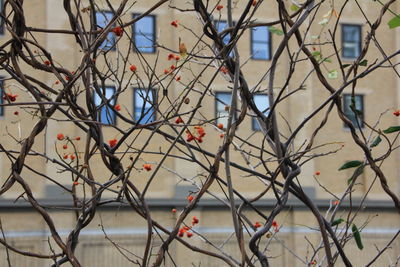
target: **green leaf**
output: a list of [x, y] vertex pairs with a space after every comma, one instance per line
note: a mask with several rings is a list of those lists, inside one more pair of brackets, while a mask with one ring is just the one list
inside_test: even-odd
[[377, 136], [371, 144], [371, 148], [374, 147], [378, 146], [379, 144], [382, 140], [380, 136]]
[[400, 16], [395, 16], [397, 17], [392, 18], [388, 23], [390, 29], [392, 29], [400, 26]]
[[347, 162], [344, 164], [338, 169], [339, 171], [342, 170], [350, 168], [358, 167], [358, 166], [362, 165], [362, 162], [357, 160], [353, 160], [355, 161], [351, 161]]
[[343, 64], [342, 67], [343, 69], [348, 67], [352, 64]]
[[332, 70], [328, 72], [328, 78], [331, 79], [336, 79], [338, 77], [338, 73], [337, 70]]
[[324, 62], [332, 63], [332, 60], [329, 58], [324, 58], [323, 61]]
[[357, 246], [361, 251], [363, 248], [363, 246], [360, 233], [356, 225], [354, 223], [352, 226], [353, 237], [354, 236]]
[[270, 25], [269, 30], [272, 34], [275, 34], [279, 36], [283, 35], [284, 33], [283, 31], [272, 26], [271, 27]]
[[321, 55], [320, 51], [314, 51], [312, 54], [313, 57], [316, 57]]
[[359, 66], [367, 66], [368, 62], [369, 61], [365, 59], [363, 60], [359, 63]]
[[351, 177], [347, 180], [347, 184], [350, 185], [354, 179], [355, 179], [363, 173], [364, 168], [365, 167], [361, 165], [361, 166], [358, 167], [353, 173]]
[[335, 226], [340, 224], [341, 223], [345, 221], [344, 219], [340, 218], [341, 219], [337, 219], [331, 223], [331, 226]]
[[291, 10], [295, 12], [299, 10], [299, 8], [296, 4], [292, 4], [290, 8]]
[[395, 132], [400, 131], [400, 126], [392, 126], [387, 129], [383, 131], [383, 132], [387, 134]]

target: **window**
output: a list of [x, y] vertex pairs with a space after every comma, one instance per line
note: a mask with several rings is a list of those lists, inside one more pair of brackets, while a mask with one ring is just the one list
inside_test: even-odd
[[355, 25], [343, 24], [342, 27], [342, 57], [344, 58], [353, 59], [359, 56], [361, 51], [361, 26], [359, 25]]
[[[4, 21], [2, 17], [0, 15], [0, 35], [3, 35], [4, 33]], [[4, 12], [3, 11], [3, 4], [4, 6], [3, 0], [0, 0], [0, 13]]]
[[[269, 99], [267, 94], [255, 94], [253, 97], [254, 102], [256, 106], [264, 115], [268, 115], [269, 109]], [[257, 131], [261, 130], [260, 126], [255, 116], [252, 119], [252, 129], [256, 131]]]
[[268, 27], [264, 26], [259, 26], [261, 27], [256, 27], [252, 29], [251, 34], [251, 54], [253, 59], [266, 60], [270, 60], [271, 58], [271, 42], [270, 44], [271, 36]]
[[[364, 110], [363, 95], [358, 94], [354, 95], [353, 99], [351, 94], [344, 94], [343, 97], [343, 105], [344, 115], [352, 122], [354, 126], [358, 126], [357, 122], [362, 128], [363, 126], [363, 118]], [[355, 108], [355, 113], [351, 108], [352, 104]]]
[[155, 90], [153, 89], [148, 90], [144, 89], [135, 89], [134, 92], [134, 119], [139, 123], [143, 124], [155, 121], [156, 114], [155, 111], [156, 101], [156, 97]]
[[[2, 78], [0, 77], [0, 104], [3, 104], [4, 102], [3, 98], [4, 94], [3, 80], [1, 80]], [[0, 117], [3, 116], [4, 116], [4, 106], [0, 106]]]
[[[142, 18], [136, 22], [132, 26], [133, 38], [136, 49], [140, 52], [145, 53], [154, 53], [156, 49], [155, 44], [155, 35], [156, 29], [155, 20], [155, 16], [149, 15]], [[138, 14], [134, 14], [133, 17], [139, 16]]]
[[[226, 21], [222, 20], [218, 21], [215, 21], [215, 25], [218, 33], [220, 33], [228, 27], [228, 23]], [[229, 43], [230, 39], [230, 34], [226, 34], [223, 38], [223, 42], [225, 45]]]
[[[113, 12], [102, 11], [100, 12], [96, 12], [96, 16], [97, 26], [98, 28], [102, 29], [110, 22], [113, 17]], [[115, 37], [113, 33], [114, 32], [109, 32], [107, 35], [106, 39], [104, 40], [102, 44], [100, 44], [99, 49], [106, 50], [115, 50]]]
[[217, 124], [221, 123], [226, 127], [227, 127], [229, 114], [229, 108], [231, 104], [231, 99], [232, 95], [231, 92], [216, 92], [215, 95], [215, 109], [216, 113], [215, 115], [216, 119], [215, 123]]
[[109, 125], [114, 125], [116, 121], [116, 115], [113, 108], [112, 108], [115, 104], [115, 97], [114, 99], [115, 92], [115, 88], [113, 87], [106, 87], [105, 90], [105, 95], [102, 96], [104, 97], [107, 102], [103, 101], [102, 97], [96, 93], [95, 92], [94, 99], [95, 104], [98, 108], [98, 121], [99, 121], [104, 124]]
[[[228, 29], [228, 25], [227, 21], [221, 20], [217, 20], [219, 21], [215, 21], [214, 23], [218, 33], [220, 33], [226, 29], [227, 27]], [[222, 39], [223, 42], [226, 46], [229, 43], [231, 36], [230, 34], [225, 34]], [[230, 57], [233, 57], [233, 49], [229, 54]]]

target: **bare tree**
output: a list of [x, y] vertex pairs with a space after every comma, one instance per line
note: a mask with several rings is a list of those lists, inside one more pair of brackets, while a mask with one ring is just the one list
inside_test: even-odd
[[[305, 256], [285, 248], [304, 265], [352, 266], [353, 257], [344, 249], [349, 242], [355, 242], [362, 250], [361, 230], [369, 223], [368, 219], [357, 221], [373, 185], [380, 184], [379, 191], [389, 198], [396, 211], [400, 213], [400, 205], [395, 178], [388, 178], [387, 172], [392, 172], [400, 126], [385, 127], [394, 118], [389, 107], [377, 108], [378, 112], [367, 119], [360, 109], [357, 95], [359, 83], [367, 83], [383, 74], [398, 79], [398, 47], [386, 46], [380, 38], [391, 31], [385, 21], [391, 19], [389, 27], [397, 27], [396, 0], [370, 1], [368, 11], [360, 1], [319, 1], [309, 0], [299, 3], [278, 0], [272, 3], [260, 0], [238, 1], [161, 1], [146, 4], [123, 0], [117, 4], [110, 1], [59, 1], [51, 5], [62, 9], [69, 22], [68, 28], [42, 27], [40, 23], [31, 24], [30, 11], [23, 0], [5, 0], [1, 15], [8, 38], [0, 45], [2, 78], [2, 108], [17, 108], [5, 135], [1, 137], [0, 150], [5, 166], [2, 176], [6, 178], [0, 190], [3, 197], [17, 190], [21, 199], [41, 216], [51, 234], [49, 243], [50, 253], [24, 251], [14, 246], [3, 236], [0, 241], [7, 250], [26, 256], [53, 260], [53, 266], [63, 265], [82, 266], [77, 251], [80, 235], [103, 206], [130, 206], [130, 212], [143, 218], [146, 223], [146, 242], [142, 255], [133, 255], [107, 234], [107, 228], [101, 225], [104, 235], [131, 264], [161, 266], [167, 259], [177, 265], [168, 250], [175, 241], [195, 252], [214, 258], [230, 266], [269, 266], [271, 239], [279, 240], [280, 224], [276, 218], [284, 213], [290, 196], [303, 204], [317, 222], [320, 241], [303, 241], [312, 250]], [[214, 198], [229, 211], [234, 232], [226, 240], [235, 239], [240, 255], [231, 254], [196, 228], [200, 220], [192, 213], [204, 198]], [[164, 179], [170, 179], [169, 184], [181, 183], [191, 184], [194, 190], [187, 195], [187, 202], [181, 210], [172, 209], [177, 219], [171, 225], [158, 219], [149, 205], [152, 188], [164, 186]], [[59, 187], [71, 196], [70, 211], [74, 213], [74, 226], [65, 239], [61, 236], [55, 222], [55, 216], [41, 200], [33, 184], [38, 180]], [[325, 183], [320, 172], [304, 174], [303, 168], [316, 161], [334, 164], [339, 176], [342, 170], [354, 170], [345, 189], [337, 193], [332, 183]], [[342, 47], [344, 37], [338, 37], [342, 18], [355, 11], [363, 17], [366, 36], [358, 43]], [[267, 30], [275, 37], [273, 51], [253, 51], [249, 57], [240, 46], [242, 41], [256, 30]], [[340, 118], [352, 143], [345, 145], [354, 148], [353, 160], [330, 160], [341, 152], [343, 145], [331, 131]], [[320, 190], [334, 199], [323, 212], [304, 188], [304, 180], [312, 178]], [[150, 35], [143, 23], [159, 10], [171, 12], [176, 19], [160, 23], [160, 30]], [[75, 65], [68, 61], [68, 56], [53, 51], [47, 44], [59, 40], [72, 40]], [[354, 202], [353, 194], [364, 170], [371, 177], [360, 199]], [[399, 231], [372, 256], [368, 266], [372, 266], [399, 236]], [[259, 184], [257, 195], [248, 194], [237, 177], [251, 177], [246, 182]], [[301, 114], [289, 114], [289, 106], [299, 101], [312, 102]], [[266, 211], [257, 203], [268, 196], [273, 199], [273, 209]], [[258, 58], [268, 59], [261, 69], [253, 68], [251, 61]], [[215, 89], [223, 83], [230, 95], [221, 98]], [[194, 234], [209, 246], [198, 246], [188, 241]], [[254, 123], [257, 132], [247, 131], [245, 121]], [[275, 18], [265, 21], [260, 12], [273, 13]], [[164, 32], [179, 31], [176, 39], [169, 39]], [[133, 86], [135, 110], [128, 107]], [[210, 109], [215, 100], [219, 110], [215, 115]], [[181, 165], [194, 170], [190, 177]], [[259, 42], [269, 43], [272, 38], [266, 37]], [[348, 208], [338, 212], [345, 201]], [[44, 143], [44, 150], [37, 146], [37, 142]], [[351, 60], [342, 60], [349, 52]], [[161, 242], [155, 246], [155, 234]], [[49, 172], [39, 167], [42, 163]]]

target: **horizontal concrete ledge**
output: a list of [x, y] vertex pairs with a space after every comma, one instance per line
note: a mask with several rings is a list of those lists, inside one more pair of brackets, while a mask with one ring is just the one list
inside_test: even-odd
[[[186, 199], [179, 198], [149, 198], [147, 201], [148, 206], [153, 209], [163, 209], [177, 207], [184, 207], [188, 203]], [[363, 211], [380, 210], [384, 210], [390, 212], [396, 212], [393, 202], [386, 200], [366, 200], [363, 204]], [[41, 206], [51, 209], [56, 209], [67, 210], [72, 208], [72, 204], [71, 200], [65, 199], [53, 199], [48, 198], [44, 199], [36, 199]], [[26, 201], [19, 200], [15, 203], [14, 200], [8, 199], [0, 198], [0, 211], [12, 212], [17, 210], [26, 209], [32, 209], [31, 205]], [[226, 206], [216, 199], [203, 199], [197, 204], [197, 208], [205, 209], [222, 210], [228, 209]], [[264, 199], [252, 204], [258, 208], [272, 209], [275, 205], [276, 201], [269, 199]], [[308, 209], [304, 204], [299, 201], [290, 198], [286, 206], [287, 209], [304, 210]], [[317, 199], [313, 201], [319, 209], [329, 209], [331, 200], [327, 199]], [[121, 208], [129, 208], [129, 204], [121, 204], [116, 202], [112, 202], [99, 207], [102, 209], [109, 209], [118, 207]], [[358, 199], [353, 199], [352, 204], [353, 209], [359, 207], [361, 201]], [[348, 201], [341, 203], [340, 208], [350, 208], [350, 203]], [[239, 205], [243, 203], [237, 199], [236, 204]], [[107, 199], [103, 199], [102, 201], [107, 201]]]

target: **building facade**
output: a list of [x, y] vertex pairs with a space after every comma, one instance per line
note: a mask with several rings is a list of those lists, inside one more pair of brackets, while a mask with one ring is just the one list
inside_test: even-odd
[[[146, 220], [139, 216], [118, 194], [125, 183], [113, 182], [116, 177], [102, 156], [102, 149], [79, 123], [98, 122], [105, 146], [118, 147], [112, 153], [119, 158], [129, 180], [144, 194], [154, 219], [170, 230], [188, 203], [188, 197], [196, 195], [207, 180], [215, 155], [225, 140], [229, 117], [233, 123], [240, 118], [241, 97], [236, 95], [238, 110], [231, 112], [233, 84], [232, 78], [214, 43], [203, 33], [204, 25], [191, 2], [169, 1], [152, 10], [159, 1], [140, 1], [128, 4], [115, 20], [121, 1], [112, 1], [111, 6], [99, 0], [92, 8], [89, 1], [72, 8], [74, 14], [80, 14], [79, 24], [86, 25], [87, 36], [71, 34], [70, 20], [61, 1], [33, 0], [23, 2], [27, 38], [41, 45], [51, 56], [46, 55], [39, 46], [30, 46], [30, 56], [43, 64], [38, 70], [20, 60], [21, 71], [41, 82], [31, 81], [43, 95], [44, 108], [50, 109], [60, 92], [73, 83], [71, 95], [62, 99], [60, 106], [37, 135], [31, 150], [27, 155], [21, 175], [29, 186], [35, 198], [52, 218], [61, 238], [65, 241], [77, 222], [76, 208], [90, 199], [91, 187], [78, 173], [95, 179], [94, 187], [102, 196], [94, 219], [82, 230], [76, 255], [83, 266], [127, 266], [141, 261], [148, 232]], [[294, 160], [296, 153], [305, 153], [296, 163], [302, 167], [296, 182], [329, 221], [334, 211], [335, 216], [357, 225], [361, 230], [364, 249], [360, 250], [353, 239], [344, 248], [354, 266], [365, 265], [375, 257], [382, 248], [388, 247], [372, 266], [395, 266], [399, 263], [400, 245], [398, 235], [400, 219], [392, 200], [384, 190], [374, 172], [367, 165], [354, 183], [354, 168], [337, 171], [345, 162], [354, 161], [366, 162], [363, 150], [355, 144], [349, 129], [335, 112], [329, 113], [329, 105], [325, 105], [296, 135], [288, 145]], [[303, 42], [321, 66], [327, 80], [337, 89], [352, 77], [345, 77], [338, 65], [352, 64], [362, 52], [373, 22], [379, 17], [382, 6], [375, 2], [354, 2], [337, 1], [316, 4], [317, 11], [299, 28], [305, 37]], [[344, 88], [341, 97], [344, 115], [355, 125], [359, 134], [370, 144], [384, 133], [378, 131], [399, 124], [398, 117], [392, 114], [398, 110], [400, 83], [397, 64], [398, 55], [369, 74]], [[289, 42], [276, 67], [274, 87], [275, 96], [283, 94], [276, 111], [282, 139], [286, 139], [332, 95], [321, 83], [312, 65], [293, 37]], [[270, 70], [274, 55], [285, 37], [282, 25], [273, 22], [279, 20], [277, 3], [268, 1], [254, 1], [254, 14], [243, 25], [260, 24], [241, 31], [237, 42], [242, 72], [251, 90], [254, 103], [263, 115], [268, 116], [271, 107], [269, 95]], [[269, 146], [256, 115], [248, 109], [231, 144], [232, 182], [242, 197], [249, 201], [263, 194], [253, 205], [267, 217], [277, 204], [273, 189], [261, 194], [269, 185], [266, 179], [278, 166], [274, 153]], [[4, 61], [0, 70], [1, 83], [0, 132], [0, 171], [3, 190], [12, 175], [12, 169], [24, 143], [43, 117], [34, 102], [38, 100], [12, 75], [14, 63]], [[302, 202], [291, 194], [284, 209], [276, 219], [279, 227], [261, 241], [272, 266], [326, 265], [323, 249], [313, 252], [321, 244], [317, 221]], [[222, 161], [218, 175], [221, 180], [214, 182], [187, 218], [195, 216], [201, 221], [191, 230], [194, 236], [183, 239], [194, 246], [232, 257], [235, 263], [242, 261], [235, 237], [225, 183], [226, 175]], [[2, 193], [0, 200], [0, 215], [4, 241], [23, 251], [51, 254], [54, 243], [45, 220], [32, 206], [24, 189], [17, 183]], [[364, 61], [359, 63], [359, 74], [400, 50], [399, 28], [391, 29], [385, 24], [394, 16], [388, 12], [376, 33]], [[165, 257], [165, 266], [225, 266], [222, 260], [194, 252], [178, 242], [172, 242]], [[399, 197], [400, 190], [397, 143], [394, 135], [371, 150], [374, 158], [391, 151], [390, 156], [381, 163], [389, 188]], [[208, 8], [217, 31], [222, 33], [222, 43], [229, 44], [231, 32], [223, 33], [229, 27], [226, 2], [210, 1]], [[48, 266], [53, 260], [24, 257], [3, 247], [0, 251], [0, 266], [6, 266], [8, 257], [13, 266]], [[4, 20], [13, 18], [11, 5], [1, 1], [5, 17], [0, 30], [0, 43], [5, 51], [10, 51], [11, 28]], [[251, 225], [266, 220], [246, 204], [243, 209], [246, 218], [245, 241], [256, 231]], [[150, 255], [157, 253], [166, 234], [154, 226]], [[88, 56], [101, 75], [88, 86], [83, 77], [89, 74]], [[239, 21], [247, 2], [235, 1], [232, 8], [234, 22]], [[67, 107], [72, 101], [88, 113], [87, 120]], [[93, 44], [85, 52], [77, 43], [77, 38], [82, 43]], [[390, 9], [396, 14], [400, 13], [399, 3], [393, 3]], [[70, 71], [70, 76], [54, 70], [52, 65]], [[311, 148], [304, 149], [321, 124]], [[288, 9], [295, 13], [301, 7], [287, 3]], [[89, 101], [96, 111], [94, 121], [90, 114]], [[235, 199], [238, 208], [244, 201], [237, 195]], [[86, 88], [91, 88], [91, 95], [86, 94]], [[341, 223], [337, 231], [345, 231]], [[344, 266], [339, 258], [336, 266]], [[285, 182], [280, 174], [277, 181]], [[234, 58], [235, 50], [228, 53]]]

